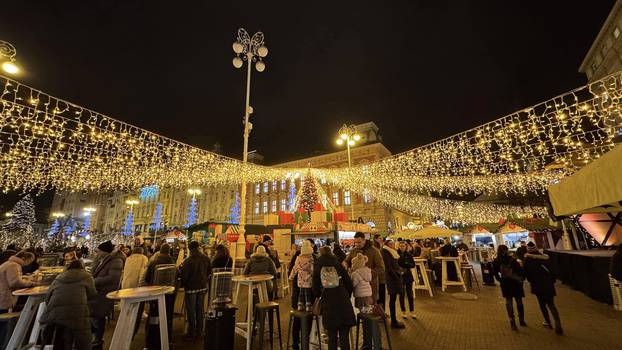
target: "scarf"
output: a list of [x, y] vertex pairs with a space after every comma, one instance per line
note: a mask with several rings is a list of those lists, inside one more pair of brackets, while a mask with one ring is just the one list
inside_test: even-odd
[[394, 249], [386, 245], [383, 245], [382, 249], [384, 249], [388, 251], [392, 256], [396, 260], [400, 258], [399, 253]]

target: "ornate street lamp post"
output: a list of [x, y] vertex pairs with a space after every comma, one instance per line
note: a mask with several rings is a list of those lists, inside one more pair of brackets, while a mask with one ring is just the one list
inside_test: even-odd
[[[345, 143], [347, 148], [348, 164], [348, 171], [350, 174], [352, 165], [351, 158], [351, 149], [355, 144], [356, 142], [360, 140], [360, 135], [357, 133], [355, 125], [348, 125], [344, 124], [340, 129], [338, 133], [338, 137], [336, 141], [337, 145], [342, 145]], [[352, 220], [354, 220], [354, 207], [353, 194], [350, 190], [350, 203]]]
[[[233, 43], [232, 48], [236, 55], [232, 62], [235, 68], [241, 68], [246, 61], [247, 65], [246, 97], [245, 104], [244, 128], [243, 165], [245, 169], [248, 157], [248, 140], [252, 125], [249, 120], [252, 109], [250, 105], [251, 74], [253, 61], [255, 63], [255, 67], [258, 72], [263, 72], [265, 69], [265, 64], [262, 59], [266, 57], [268, 53], [268, 49], [264, 44], [264, 33], [258, 32], [251, 37], [245, 29], [241, 28], [238, 31], [237, 40]], [[243, 173], [240, 195], [240, 211], [239, 236], [236, 245], [236, 250], [234, 260], [234, 268], [235, 266], [235, 259], [244, 258], [245, 244], [245, 239], [244, 235], [245, 231], [246, 211], [246, 182], [245, 171]]]
[[11, 74], [15, 74], [19, 72], [19, 68], [15, 63], [15, 57], [17, 53], [16, 48], [10, 43], [4, 40], [0, 40], [0, 61], [3, 61], [1, 66], [4, 72]]

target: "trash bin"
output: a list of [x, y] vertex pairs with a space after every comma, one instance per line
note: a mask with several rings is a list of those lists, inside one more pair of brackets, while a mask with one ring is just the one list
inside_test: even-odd
[[492, 262], [488, 262], [482, 261], [480, 265], [481, 265], [482, 275], [483, 285], [494, 286], [495, 284], [493, 263]]
[[235, 316], [236, 308], [228, 305], [219, 306], [209, 310], [206, 317], [205, 326], [206, 333], [204, 339], [204, 350], [213, 349], [232, 350], [234, 345], [235, 325]]
[[611, 290], [613, 301], [613, 305], [615, 310], [622, 311], [622, 281], [619, 281], [615, 279], [609, 274], [609, 279]]

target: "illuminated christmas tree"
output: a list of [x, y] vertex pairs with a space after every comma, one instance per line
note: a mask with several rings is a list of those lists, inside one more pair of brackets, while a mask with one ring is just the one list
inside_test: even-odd
[[30, 195], [26, 195], [21, 200], [16, 203], [11, 212], [11, 215], [7, 221], [3, 224], [1, 229], [3, 241], [7, 244], [15, 242], [20, 246], [33, 245], [43, 237], [34, 237], [33, 225], [35, 221], [35, 210], [34, 203]]
[[315, 206], [318, 202], [318, 195], [314, 179], [310, 176], [306, 176], [303, 182], [302, 191], [298, 206], [309, 214], [309, 217]]
[[56, 218], [58, 219], [55, 219], [50, 228], [48, 231], [48, 237], [50, 238], [55, 237], [59, 232], [60, 234], [61, 226], [60, 218]]
[[122, 232], [123, 235], [128, 236], [133, 235], [134, 232], [133, 227], [133, 219], [134, 221], [133, 214], [133, 207], [130, 207], [130, 209], [127, 217], [126, 218]]
[[192, 225], [196, 224], [197, 220], [197, 202], [195, 196], [192, 196], [188, 211], [186, 224], [183, 226], [187, 228]]
[[230, 212], [229, 219], [230, 223], [239, 224], [240, 218], [240, 198], [238, 193], [236, 193], [236, 199], [234, 205], [231, 207]]
[[161, 228], [162, 224], [162, 204], [158, 202], [156, 205], [153, 218], [152, 223], [150, 228], [156, 232]]

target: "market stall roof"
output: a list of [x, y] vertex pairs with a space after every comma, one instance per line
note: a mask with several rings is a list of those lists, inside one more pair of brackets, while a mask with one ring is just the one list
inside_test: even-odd
[[547, 188], [555, 216], [565, 216], [583, 213], [610, 212], [617, 212], [622, 211], [622, 145], [618, 145], [595, 161], [588, 164], [571, 176], [564, 178], [558, 183]]
[[471, 227], [465, 231], [465, 234], [492, 234], [491, 232], [482, 226], [480, 225], [476, 225], [472, 227]]
[[436, 226], [429, 226], [423, 228], [419, 230], [407, 230], [401, 231], [391, 236], [391, 238], [414, 239], [436, 238], [443, 237], [459, 236], [463, 236], [463, 233], [458, 231], [453, 230]]
[[505, 224], [498, 229], [496, 233], [506, 234], [511, 233], [516, 233], [527, 232], [528, 230], [511, 222], [506, 222]]

